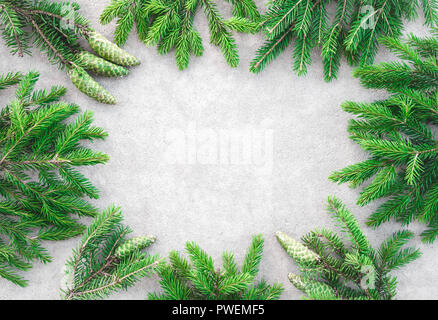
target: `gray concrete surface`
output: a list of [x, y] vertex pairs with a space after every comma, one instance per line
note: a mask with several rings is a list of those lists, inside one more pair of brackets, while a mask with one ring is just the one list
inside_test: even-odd
[[[95, 124], [108, 129], [109, 137], [106, 141], [95, 143], [93, 147], [109, 154], [112, 160], [106, 165], [83, 170], [100, 189], [103, 197], [94, 203], [103, 209], [113, 203], [122, 207], [128, 224], [135, 230], [135, 234], [155, 234], [159, 239], [150, 252], [166, 255], [172, 249], [183, 249], [185, 241], [195, 240], [219, 261], [222, 250], [233, 250], [240, 262], [253, 234], [263, 233], [266, 239], [260, 275], [271, 282], [282, 282], [286, 288], [282, 299], [298, 299], [301, 295], [287, 280], [288, 272], [295, 270], [295, 266], [275, 240], [274, 231], [282, 230], [297, 238], [315, 227], [330, 227], [332, 223], [325, 211], [325, 202], [328, 195], [337, 195], [353, 210], [362, 224], [375, 205], [360, 209], [355, 204], [359, 191], [330, 183], [327, 178], [332, 171], [366, 158], [366, 154], [348, 138], [346, 127], [349, 116], [338, 107], [345, 100], [368, 101], [385, 96], [384, 92], [364, 90], [351, 75], [351, 68], [343, 64], [337, 81], [327, 84], [322, 79], [322, 66], [316, 51], [313, 57], [314, 61], [307, 76], [299, 78], [291, 71], [291, 50], [284, 53], [259, 76], [248, 73], [248, 66], [256, 50], [263, 41], [263, 36], [236, 35], [242, 63], [236, 70], [227, 66], [218, 48], [209, 45], [205, 17], [200, 13], [195, 20], [204, 39], [205, 51], [204, 57], [193, 59], [188, 70], [181, 72], [177, 70], [173, 55], [161, 56], [138, 41], [133, 34], [125, 48], [142, 60], [142, 65], [134, 69], [127, 78], [118, 80], [101, 79], [101, 83], [120, 99], [117, 106], [101, 105], [81, 94], [73, 86], [65, 73], [48, 64], [45, 57], [38, 52], [22, 59], [10, 56], [4, 46], [0, 46], [1, 72], [14, 70], [27, 71], [33, 69], [41, 71], [40, 87], [62, 84], [68, 88], [67, 99], [95, 112]], [[55, 260], [47, 265], [38, 264], [25, 276], [31, 282], [25, 290], [0, 279], [0, 299], [58, 299], [63, 265], [78, 242], [77, 238], [69, 241], [46, 244]], [[437, 244], [425, 246], [416, 238], [413, 243], [422, 249], [423, 257], [397, 273], [399, 281], [399, 299], [434, 299], [438, 297]], [[235, 159], [226, 161], [227, 154], [236, 155], [235, 150], [220, 142], [227, 134], [232, 137], [246, 130], [255, 133], [242, 144], [255, 150], [251, 160], [241, 163]], [[79, 1], [82, 8], [99, 31], [110, 38], [115, 25], [101, 26], [97, 23], [100, 12], [109, 1]], [[113, 295], [111, 299], [145, 299], [147, 292], [158, 289], [154, 278], [141, 281], [126, 292]], [[373, 243], [377, 244], [400, 226], [390, 223], [377, 230], [364, 229]], [[426, 33], [422, 18], [408, 24], [406, 29], [420, 35]], [[393, 55], [383, 50], [379, 54], [378, 61], [392, 59]], [[224, 15], [229, 15], [230, 7], [224, 4], [219, 6]], [[411, 230], [421, 232], [422, 226], [412, 225]], [[222, 160], [215, 160], [215, 150], [219, 150]], [[10, 92], [2, 93], [2, 106]], [[193, 152], [198, 152], [198, 159], [194, 162]], [[261, 8], [264, 1], [257, 1]], [[256, 150], [264, 151], [258, 156]]]

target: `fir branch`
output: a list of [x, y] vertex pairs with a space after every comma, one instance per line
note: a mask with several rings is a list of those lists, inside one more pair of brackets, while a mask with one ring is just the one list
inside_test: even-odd
[[16, 44], [18, 48], [18, 53], [19, 57], [23, 57], [24, 55], [24, 53], [23, 46], [19, 37], [18, 31], [11, 17], [11, 16], [6, 9], [7, 8], [3, 5], [0, 5], [0, 9], [7, 17], [9, 21], [10, 25], [13, 30], [13, 33], [15, 38]]
[[352, 247], [343, 243], [342, 239], [333, 232], [326, 230], [311, 232], [303, 238], [301, 243], [281, 232], [276, 233], [278, 241], [299, 267], [300, 275], [290, 274], [289, 278], [293, 285], [304, 293], [306, 298], [317, 300], [325, 300], [329, 299], [338, 300], [388, 300], [393, 299], [396, 292], [396, 282], [389, 272], [398, 268], [420, 257], [420, 251], [412, 248], [402, 248], [413, 237], [412, 233], [404, 230], [395, 233], [383, 243], [376, 254], [361, 230], [356, 219], [343, 205], [337, 198], [329, 198], [329, 212], [335, 215], [340, 230], [347, 233], [352, 243]]
[[254, 72], [258, 72], [262, 70], [264, 66], [270, 63], [281, 51], [285, 50], [290, 40], [290, 36], [292, 35], [293, 27], [290, 27], [287, 31], [282, 34], [278, 39], [273, 39], [273, 43], [269, 42], [265, 44], [265, 47], [261, 48], [258, 53], [258, 56], [253, 60], [251, 64], [250, 71]]
[[[394, 38], [385, 38], [381, 41], [406, 62], [389, 62], [376, 66], [364, 66], [355, 71], [355, 76], [359, 77], [363, 85], [369, 88], [387, 89], [391, 95], [388, 99], [374, 103], [344, 103], [344, 110], [360, 117], [360, 121], [355, 120], [350, 123], [349, 130], [352, 134], [352, 138], [371, 154], [371, 159], [351, 166], [333, 174], [330, 179], [338, 183], [351, 182], [355, 187], [374, 176], [373, 180], [361, 193], [358, 204], [363, 205], [380, 198], [386, 198], [385, 202], [369, 217], [368, 224], [375, 227], [393, 218], [406, 224], [416, 219], [428, 224], [434, 229], [433, 222], [436, 216], [434, 191], [438, 175], [438, 143], [435, 134], [437, 104], [435, 99], [438, 80], [438, 68], [431, 62], [436, 59], [438, 44], [436, 38], [427, 38], [423, 39], [410, 35], [407, 41]], [[436, 233], [427, 231], [423, 236], [423, 241], [432, 242], [436, 237]]]
[[[79, 111], [78, 106], [58, 101], [65, 92], [63, 87], [54, 87], [50, 90], [33, 91], [38, 78], [38, 73], [32, 72], [24, 76], [10, 73], [0, 77], [0, 82], [2, 86], [18, 83], [15, 100], [3, 108], [0, 117], [0, 198], [0, 226], [0, 236], [8, 241], [7, 247], [16, 258], [28, 261], [38, 260], [49, 263], [50, 257], [40, 243], [43, 240], [62, 240], [76, 236], [82, 232], [84, 227], [69, 216], [73, 214], [82, 215], [95, 215], [95, 209], [81, 198], [85, 195], [98, 198], [98, 191], [85, 176], [73, 171], [72, 165], [80, 165], [74, 157], [75, 152], [81, 149], [79, 142], [85, 138], [84, 133], [90, 128], [92, 121], [91, 114], [87, 113], [82, 117], [88, 120], [81, 130], [73, 131], [68, 129], [75, 126], [65, 121]], [[7, 279], [19, 285], [26, 283], [13, 275], [17, 266], [9, 260], [0, 257], [0, 272]], [[62, 156], [55, 152], [56, 141], [62, 137], [68, 137], [76, 143], [65, 144]], [[96, 152], [95, 157], [87, 160], [89, 165], [107, 162], [108, 156]], [[30, 178], [29, 173], [40, 177], [36, 180]], [[14, 217], [10, 221], [6, 216]]]
[[[272, 44], [273, 39], [277, 39], [292, 27], [291, 38], [296, 38], [293, 57], [294, 63], [294, 70], [300, 75], [306, 74], [306, 65], [310, 64], [309, 53], [316, 47], [320, 50], [324, 68], [324, 77], [327, 82], [336, 78], [343, 54], [350, 65], [367, 65], [372, 63], [378, 50], [380, 36], [400, 37], [403, 27], [403, 19], [416, 17], [418, 6], [407, 3], [403, 0], [364, 3], [363, 1], [351, 0], [322, 1], [316, 0], [270, 1], [267, 13], [262, 17], [260, 25], [263, 29], [268, 42], [260, 48], [250, 67], [251, 72], [259, 72], [281, 52], [289, 46], [291, 41], [287, 42], [277, 50]], [[426, 22], [430, 26], [436, 26], [438, 22], [438, 7], [434, 4], [424, 0], [423, 4]], [[336, 10], [331, 17], [325, 7], [332, 3], [336, 5]], [[327, 28], [329, 21], [333, 21], [332, 25]], [[264, 57], [271, 57], [263, 63]]]
[[161, 278], [160, 283], [163, 293], [149, 293], [149, 300], [193, 300], [197, 299], [218, 300], [273, 300], [278, 299], [283, 289], [281, 285], [277, 284], [271, 286], [262, 281], [253, 285], [253, 282], [257, 274], [263, 251], [263, 237], [260, 235], [254, 237], [251, 245], [246, 255], [242, 270], [239, 272], [232, 254], [228, 253], [223, 253], [223, 270], [215, 270], [213, 259], [193, 241], [186, 244], [186, 251], [190, 257], [190, 262], [184, 259], [180, 253], [172, 251], [170, 255], [170, 264], [163, 264], [158, 270], [158, 274]]
[[38, 35], [40, 36], [47, 46], [53, 53], [64, 65], [68, 65], [72, 64], [72, 62], [65, 59], [61, 54], [53, 45], [48, 39], [40, 28], [36, 22], [31, 16], [27, 17], [31, 23]]
[[66, 272], [67, 288], [62, 289], [65, 300], [92, 299], [104, 298], [115, 291], [131, 286], [139, 279], [149, 275], [162, 264], [162, 260], [157, 256], [144, 255], [141, 251], [153, 243], [156, 238], [150, 237], [139, 237], [126, 240], [126, 236], [130, 233], [130, 229], [122, 225], [122, 215], [119, 208], [112, 207], [97, 216], [85, 233], [78, 249], [74, 251], [73, 256], [66, 264]]
[[1, 75], [0, 76], [0, 90], [1, 90], [13, 85], [18, 84], [22, 77], [22, 74], [17, 72], [18, 73], [9, 73]]
[[[155, 268], [159, 265], [160, 261], [154, 261], [154, 262], [132, 272], [127, 274], [120, 278], [118, 278], [111, 282], [96, 288], [91, 289], [76, 293], [70, 293], [66, 298], [66, 300], [72, 300], [76, 299], [81, 296], [92, 295], [96, 293], [97, 292], [103, 291], [107, 289], [112, 287], [119, 286], [127, 279], [141, 273], [146, 270], [150, 270]], [[108, 276], [108, 273], [103, 275]]]
[[[18, 55], [31, 54], [30, 49], [33, 45], [46, 53], [50, 62], [58, 64], [59, 69], [67, 69], [71, 80], [80, 91], [97, 100], [104, 103], [116, 103], [115, 98], [96, 82], [86, 71], [90, 71], [107, 76], [114, 76], [125, 75], [129, 72], [122, 66], [132, 66], [138, 64], [138, 60], [99, 35], [99, 43], [105, 43], [96, 47], [96, 32], [90, 26], [88, 20], [78, 12], [79, 6], [75, 3], [59, 3], [48, 0], [42, 0], [18, 2], [5, 0], [0, 0], [0, 24], [6, 42], [6, 46], [10, 48], [12, 54], [18, 53]], [[81, 38], [87, 40], [92, 48], [101, 56], [104, 55], [104, 60], [90, 53], [83, 55], [84, 50], [79, 42]], [[125, 37], [122, 32], [119, 37]]]
[[74, 26], [79, 29], [86, 35], [90, 30], [90, 26], [86, 23], [78, 23], [75, 21], [71, 21], [71, 19], [66, 18], [61, 15], [51, 12], [41, 10], [37, 10], [27, 9], [16, 7], [12, 7], [14, 10], [24, 15], [29, 17], [35, 15], [41, 15], [49, 17], [55, 18], [62, 21], [67, 24], [69, 24], [73, 23]]
[[232, 67], [236, 67], [239, 62], [238, 49], [231, 31], [254, 33], [259, 30], [259, 21], [260, 15], [253, 0], [229, 0], [233, 5], [233, 17], [225, 20], [219, 11], [215, 1], [209, 0], [187, 0], [169, 1], [147, 0], [141, 4], [135, 0], [113, 0], [103, 11], [100, 18], [101, 23], [106, 24], [117, 18], [118, 24], [114, 33], [116, 43], [121, 46], [125, 44], [134, 23], [137, 28], [139, 38], [150, 46], [157, 46], [159, 54], [167, 54], [174, 48], [177, 67], [182, 70], [188, 67], [191, 54], [200, 57], [203, 53], [202, 39], [193, 25], [193, 21], [196, 15], [198, 6], [202, 7], [207, 20], [210, 34], [210, 42], [220, 48], [228, 64]]

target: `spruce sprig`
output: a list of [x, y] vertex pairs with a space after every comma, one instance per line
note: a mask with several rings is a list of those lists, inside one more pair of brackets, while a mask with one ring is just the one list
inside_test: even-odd
[[0, 90], [5, 89], [10, 86], [12, 86], [18, 84], [22, 77], [22, 74], [20, 73], [11, 73], [13, 72], [1, 75], [0, 76]]
[[[377, 53], [379, 45], [379, 38], [386, 35], [395, 38], [400, 36], [403, 30], [403, 20], [415, 18], [419, 7], [418, 1], [405, 0], [389, 1], [372, 0], [368, 1], [353, 0], [283, 0], [281, 1], [271, 1], [267, 12], [261, 18], [262, 29], [266, 36], [266, 42], [258, 51], [250, 67], [250, 71], [256, 73], [260, 72], [280, 54], [294, 42], [293, 59], [293, 70], [299, 75], [307, 74], [307, 68], [311, 63], [311, 54], [315, 47], [320, 50], [324, 68], [324, 78], [327, 82], [336, 78], [343, 54], [351, 66], [372, 64]], [[438, 20], [438, 3], [434, 1], [421, 1], [428, 26], [437, 26]], [[328, 8], [332, 4], [336, 6], [334, 14], [330, 14]]]
[[90, 166], [105, 163], [108, 159], [107, 155], [92, 150], [81, 145], [81, 141], [88, 140], [104, 139], [107, 134], [103, 129], [92, 126], [92, 112], [84, 112], [72, 121], [67, 120], [79, 112], [79, 107], [74, 104], [60, 101], [66, 90], [62, 87], [56, 86], [48, 90], [36, 90], [35, 86], [39, 76], [35, 71], [25, 75], [9, 73], [0, 77], [0, 88], [18, 84], [14, 99], [1, 110], [0, 115], [0, 270], [0, 276], [20, 286], [25, 286], [27, 282], [17, 272], [29, 269], [33, 260], [38, 260], [44, 263], [51, 262], [51, 257], [41, 244], [42, 240], [56, 241], [73, 237], [83, 232], [84, 226], [71, 216], [94, 216], [98, 211], [82, 197], [98, 198], [98, 191], [84, 175], [76, 169], [81, 166]]
[[[17, 54], [21, 57], [26, 54], [31, 55], [30, 49], [34, 46], [46, 54], [50, 62], [62, 69], [66, 69], [73, 83], [79, 90], [102, 103], [114, 104], [117, 100], [89, 75], [87, 71], [106, 76], [120, 76], [127, 75], [128, 71], [125, 67], [136, 65], [139, 61], [104, 38], [91, 28], [87, 19], [79, 13], [79, 4], [72, 2], [54, 2], [50, 0], [21, 0], [17, 1], [7, 0], [0, 0], [0, 29], [7, 47], [9, 47], [12, 54]], [[99, 55], [97, 56], [84, 50], [79, 43], [80, 38], [87, 40], [92, 48]]]
[[258, 273], [259, 267], [263, 252], [263, 245], [264, 241], [261, 235], [254, 237], [251, 245], [247, 252], [241, 269], [238, 268], [233, 254], [228, 252], [223, 253], [223, 269], [216, 269], [212, 257], [195, 243], [191, 242], [186, 243], [186, 249], [189, 259], [185, 258], [182, 254], [177, 251], [171, 251], [169, 258], [170, 262], [161, 266], [158, 270], [162, 292], [149, 294], [149, 299], [154, 300], [264, 300], [275, 300], [279, 298], [283, 290], [282, 286], [279, 284], [270, 285], [264, 280], [254, 283], [256, 277]]
[[121, 46], [125, 44], [131, 31], [135, 25], [140, 39], [150, 46], [157, 46], [159, 54], [168, 54], [174, 47], [177, 67], [182, 70], [188, 67], [191, 55], [202, 56], [204, 49], [201, 37], [193, 24], [198, 8], [202, 8], [207, 19], [210, 33], [210, 43], [219, 46], [228, 64], [232, 67], [236, 67], [239, 63], [238, 49], [232, 31], [248, 33], [256, 33], [259, 28], [258, 24], [260, 16], [253, 0], [228, 0], [233, 6], [233, 17], [229, 19], [224, 19], [219, 11], [215, 2], [211, 0], [179, 0], [175, 1], [165, 0], [112, 0], [102, 13], [100, 18], [101, 24], [107, 24], [117, 18], [117, 26], [114, 33], [114, 41]]
[[[295, 240], [282, 232], [277, 232], [277, 238], [281, 245], [297, 264], [299, 268], [300, 274], [289, 274], [289, 279], [295, 287], [305, 294], [304, 298], [318, 300], [392, 300], [397, 294], [397, 279], [391, 275], [391, 271], [398, 269], [415, 260], [421, 255], [418, 249], [410, 248], [403, 248], [408, 241], [413, 238], [413, 234], [407, 230], [399, 231], [393, 234], [376, 250], [372, 248], [354, 216], [337, 198], [331, 197], [328, 201], [328, 211], [341, 231], [341, 235], [327, 229], [320, 229], [312, 231], [302, 238], [302, 243]], [[348, 244], [343, 240], [344, 236], [350, 240]]]
[[141, 251], [156, 241], [154, 236], [143, 236], [127, 239], [127, 235], [132, 232], [130, 228], [122, 224], [123, 217], [120, 208], [110, 207], [97, 216], [85, 232], [80, 244], [66, 264], [65, 274], [66, 288], [62, 288], [62, 294], [65, 300], [92, 300], [105, 298], [115, 291], [124, 290], [133, 285], [140, 279], [150, 275], [162, 262], [158, 255], [151, 256]]
[[436, 37], [421, 38], [411, 35], [405, 40], [384, 37], [383, 43], [403, 61], [388, 62], [373, 66], [365, 66], [358, 69], [353, 73], [365, 87], [371, 88], [386, 89], [391, 95], [388, 99], [371, 103], [345, 102], [342, 106], [344, 110], [359, 117], [350, 121], [348, 130], [351, 134], [351, 138], [370, 154], [369, 159], [333, 173], [329, 179], [339, 183], [349, 182], [354, 188], [371, 179], [371, 183], [363, 189], [357, 203], [363, 206], [377, 199], [383, 198], [387, 199], [368, 219], [368, 225], [376, 227], [389, 220], [394, 219], [406, 225], [415, 219], [428, 225], [428, 229], [422, 233], [424, 242], [433, 242], [438, 234], [437, 196], [438, 172], [438, 141], [435, 134], [438, 121], [437, 113], [438, 57], [438, 41]]

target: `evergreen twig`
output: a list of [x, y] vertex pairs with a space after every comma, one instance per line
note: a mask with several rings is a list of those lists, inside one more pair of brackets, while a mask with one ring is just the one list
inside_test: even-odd
[[297, 264], [302, 274], [289, 274], [289, 279], [295, 287], [303, 292], [306, 298], [317, 300], [393, 300], [397, 292], [396, 287], [398, 281], [389, 273], [419, 258], [421, 254], [418, 249], [402, 247], [413, 237], [413, 233], [405, 230], [397, 232], [382, 243], [378, 250], [373, 250], [353, 214], [336, 198], [332, 197], [328, 201], [328, 211], [336, 222], [343, 235], [350, 239], [350, 245], [345, 245], [343, 237], [327, 229], [318, 229], [310, 232], [302, 238], [302, 244], [282, 232], [277, 232], [277, 238], [281, 245]]
[[[78, 89], [93, 98], [103, 103], [115, 103], [116, 99], [92, 78], [87, 71], [106, 76], [123, 76], [128, 74], [126, 67], [138, 64], [139, 61], [99, 35], [99, 40], [96, 36], [97, 32], [89, 26], [89, 21], [79, 13], [79, 7], [76, 3], [62, 2], [55, 2], [48, 0], [39, 0], [35, 1], [27, 0], [14, 1], [10, 0], [0, 0], [0, 31], [3, 35], [7, 46], [11, 49], [11, 54], [18, 54], [21, 58], [25, 54], [31, 54], [29, 49], [34, 45], [47, 54], [49, 61], [56, 64], [62, 69], [66, 68], [73, 82]], [[87, 40], [94, 51], [103, 58], [96, 56], [84, 50], [79, 43], [79, 37]]]
[[[311, 52], [317, 47], [321, 52], [324, 68], [324, 80], [329, 81], [336, 79], [342, 56], [344, 54], [349, 64], [362, 66], [372, 64], [377, 53], [379, 40], [383, 36], [399, 37], [403, 30], [403, 20], [412, 18], [417, 15], [419, 1], [403, 0], [392, 1], [330, 0], [283, 0], [279, 1], [271, 1], [267, 12], [260, 19], [260, 24], [267, 38], [266, 42], [258, 51], [250, 66], [250, 72], [259, 73], [294, 41], [293, 60], [293, 70], [299, 75], [307, 74], [307, 66], [311, 64]], [[434, 1], [422, 1], [427, 26], [437, 26], [438, 20], [438, 3]], [[328, 6], [333, 4], [337, 7], [333, 15], [329, 14]]]
[[388, 62], [375, 66], [365, 66], [358, 69], [353, 73], [365, 87], [371, 88], [386, 89], [392, 95], [387, 100], [370, 103], [345, 102], [342, 106], [344, 110], [359, 117], [350, 121], [349, 130], [352, 139], [361, 145], [363, 149], [370, 153], [369, 159], [333, 173], [329, 179], [339, 183], [350, 182], [354, 188], [372, 179], [371, 183], [363, 190], [358, 200], [358, 204], [365, 205], [379, 198], [387, 199], [368, 219], [368, 225], [375, 227], [393, 218], [407, 225], [415, 219], [428, 224], [428, 229], [422, 233], [424, 242], [433, 242], [438, 235], [437, 195], [438, 173], [438, 141], [435, 135], [435, 128], [438, 123], [437, 89], [438, 85], [438, 41], [436, 36], [420, 38], [412, 34], [407, 39], [385, 38], [381, 41], [404, 61]]
[[126, 239], [127, 235], [131, 232], [130, 228], [122, 224], [123, 217], [120, 208], [110, 207], [97, 216], [84, 234], [78, 249], [73, 251], [73, 255], [66, 263], [66, 288], [61, 289], [65, 300], [79, 300], [100, 299], [106, 297], [115, 291], [128, 288], [138, 280], [149, 275], [162, 264], [162, 260], [157, 256], [147, 255], [141, 251], [155, 242], [155, 237], [149, 236], [144, 236]]
[[121, 46], [125, 44], [134, 25], [136, 25], [138, 35], [140, 39], [150, 46], [156, 45], [160, 54], [167, 54], [174, 47], [177, 66], [181, 70], [187, 68], [189, 63], [191, 54], [195, 56], [201, 56], [204, 50], [201, 37], [193, 23], [198, 7], [202, 7], [206, 16], [210, 33], [210, 43], [219, 46], [228, 64], [232, 67], [236, 67], [239, 63], [238, 49], [231, 31], [254, 33], [258, 31], [260, 15], [253, 0], [226, 0], [233, 5], [233, 17], [229, 19], [224, 19], [217, 8], [216, 2], [211, 0], [112, 0], [102, 13], [100, 18], [101, 24], [106, 24], [117, 18], [117, 26], [115, 32], [115, 42]]
[[261, 235], [254, 237], [251, 245], [247, 252], [241, 269], [239, 270], [232, 253], [226, 252], [223, 255], [223, 269], [215, 269], [214, 263], [212, 258], [194, 242], [187, 242], [186, 248], [190, 261], [183, 257], [183, 255], [176, 251], [172, 251], [169, 258], [170, 263], [162, 265], [158, 270], [162, 292], [149, 294], [149, 300], [277, 300], [283, 291], [282, 285], [278, 284], [269, 285], [266, 281], [254, 282], [258, 273], [259, 267], [263, 252], [263, 245], [264, 241]]
[[79, 145], [82, 140], [104, 139], [107, 134], [103, 129], [92, 126], [92, 113], [86, 112], [71, 122], [64, 121], [79, 112], [79, 106], [60, 101], [65, 92], [64, 87], [53, 87], [49, 90], [34, 90], [39, 76], [35, 71], [25, 75], [9, 73], [0, 77], [0, 90], [12, 85], [18, 84], [14, 99], [0, 111], [0, 276], [24, 287], [27, 283], [17, 272], [29, 269], [33, 260], [38, 260], [45, 263], [50, 261], [51, 257], [41, 244], [43, 240], [62, 240], [76, 236], [83, 232], [84, 226], [70, 216], [74, 214], [80, 216], [93, 216], [98, 212], [82, 197], [98, 198], [98, 190], [75, 167], [102, 164], [108, 160], [108, 156]]

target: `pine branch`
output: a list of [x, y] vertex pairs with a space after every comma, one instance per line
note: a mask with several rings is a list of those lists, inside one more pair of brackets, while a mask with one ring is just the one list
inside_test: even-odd
[[251, 245], [246, 255], [241, 272], [239, 271], [231, 253], [223, 253], [223, 270], [216, 270], [212, 258], [194, 242], [188, 242], [186, 245], [186, 251], [189, 255], [190, 261], [185, 260], [181, 254], [173, 250], [170, 255], [170, 263], [161, 266], [158, 271], [162, 293], [149, 293], [149, 300], [193, 300], [197, 299], [218, 300], [274, 300], [278, 299], [283, 289], [281, 285], [277, 284], [270, 286], [263, 281], [253, 284], [255, 278], [258, 272], [258, 266], [261, 260], [263, 249], [263, 237], [260, 235], [254, 237]]
[[[51, 258], [41, 244], [42, 240], [62, 240], [76, 236], [82, 232], [84, 227], [71, 217], [71, 214], [84, 215], [94, 215], [97, 211], [81, 197], [86, 195], [94, 198], [98, 198], [98, 191], [87, 178], [75, 170], [73, 166], [106, 163], [108, 156], [88, 150], [89, 157], [80, 163], [75, 155], [78, 151], [87, 150], [80, 146], [81, 140], [87, 139], [92, 140], [105, 137], [106, 133], [100, 128], [92, 128], [92, 113], [86, 113], [73, 123], [65, 120], [79, 112], [79, 106], [58, 101], [66, 93], [63, 87], [54, 87], [50, 90], [33, 91], [39, 76], [35, 71], [24, 76], [10, 73], [0, 77], [1, 87], [18, 83], [14, 100], [1, 110], [0, 117], [0, 198], [0, 236], [8, 241], [6, 247], [13, 255], [15, 259], [22, 259], [30, 263], [34, 260], [49, 262]], [[11, 259], [0, 256], [0, 272], [7, 279], [19, 285], [26, 285], [16, 273], [16, 269], [21, 270]], [[92, 137], [87, 137], [87, 132], [91, 129], [98, 133]], [[30, 178], [34, 176], [40, 179]]]
[[68, 65], [72, 64], [72, 62], [65, 59], [62, 55], [53, 45], [48, 39], [35, 21], [32, 17], [28, 17], [29, 20], [37, 33], [41, 38], [47, 46], [53, 53], [61, 62], [62, 64], [67, 66]]
[[271, 40], [266, 43], [264, 47], [260, 48], [255, 59], [251, 63], [250, 71], [257, 73], [264, 69], [264, 67], [276, 58], [280, 53], [286, 49], [288, 45], [292, 38], [293, 26], [277, 38]]
[[0, 90], [2, 90], [10, 86], [12, 86], [16, 84], [18, 84], [22, 77], [22, 74], [20, 73], [6, 73], [8, 74], [0, 75]]
[[16, 45], [18, 49], [18, 53], [19, 57], [23, 57], [24, 56], [24, 52], [23, 45], [20, 38], [18, 29], [15, 25], [10, 14], [4, 5], [0, 5], [0, 9], [7, 17], [9, 24], [11, 27], [13, 35], [15, 39]]
[[257, 8], [257, 6], [253, 0], [225, 0], [233, 5], [233, 15], [234, 17], [243, 18], [256, 22], [260, 19], [260, 14]]
[[[391, 1], [387, 0], [378, 2], [374, 1], [366, 2], [355, 0], [339, 0], [333, 1], [307, 0], [270, 1], [267, 13], [261, 17], [261, 24], [268, 42], [260, 48], [250, 67], [251, 72], [258, 73], [272, 61], [293, 42], [292, 41], [280, 42], [285, 38], [286, 30], [291, 30], [290, 38], [296, 38], [293, 57], [294, 63], [294, 71], [301, 75], [305, 74], [310, 63], [310, 54], [315, 47], [320, 50], [324, 68], [324, 77], [327, 82], [336, 78], [343, 54], [350, 65], [364, 65], [372, 64], [377, 53], [379, 45], [379, 39], [383, 36], [399, 37], [403, 29], [403, 19], [416, 17], [417, 11], [416, 1], [410, 2], [403, 0]], [[423, 7], [426, 18], [426, 23], [430, 26], [436, 26], [438, 21], [438, 8], [435, 3], [423, 0]], [[329, 15], [326, 7], [332, 3], [336, 5], [336, 10], [333, 15]], [[277, 50], [275, 44], [278, 42], [283, 44]], [[328, 27], [330, 21], [334, 22]]]
[[[357, 204], [364, 205], [381, 198], [387, 199], [370, 217], [367, 224], [375, 227], [384, 222], [394, 219], [406, 224], [416, 220], [426, 223], [434, 230], [434, 222], [436, 218], [435, 187], [438, 177], [438, 143], [435, 133], [437, 122], [437, 103], [435, 98], [438, 80], [438, 69], [435, 62], [438, 46], [436, 38], [419, 38], [411, 34], [408, 39], [385, 38], [381, 41], [403, 61], [389, 62], [374, 66], [364, 66], [355, 71], [355, 76], [359, 77], [364, 87], [386, 89], [391, 95], [388, 99], [374, 103], [356, 103], [348, 102], [343, 105], [344, 110], [361, 118], [350, 123], [349, 130], [354, 140], [370, 153], [371, 159], [351, 166], [333, 174], [329, 179], [340, 183], [351, 182], [355, 187], [372, 178], [372, 182], [362, 192]], [[437, 234], [428, 230], [423, 236], [423, 241], [433, 242]]]
[[159, 256], [150, 256], [140, 252], [153, 243], [156, 239], [150, 236], [144, 237], [138, 237], [127, 240], [126, 236], [130, 233], [130, 229], [122, 225], [122, 214], [119, 208], [112, 207], [97, 216], [85, 233], [78, 249], [74, 251], [73, 256], [66, 265], [67, 288], [62, 289], [65, 300], [94, 299], [100, 299], [106, 297], [112, 292], [132, 286], [136, 281], [150, 274], [163, 263]]
[[[99, 35], [98, 45], [96, 45], [96, 32], [89, 26], [89, 22], [78, 12], [79, 6], [74, 3], [60, 3], [44, 0], [17, 2], [12, 2], [8, 0], [0, 0], [0, 23], [7, 46], [11, 49], [12, 54], [16, 53], [20, 56], [32, 54], [29, 49], [34, 46], [46, 53], [50, 62], [57, 64], [62, 69], [67, 69], [71, 80], [80, 91], [101, 102], [111, 104], [116, 102], [115, 98], [95, 81], [87, 72], [87, 70], [100, 75], [111, 76], [123, 76], [129, 72], [124, 67], [135, 65], [131, 62], [134, 58], [127, 53]], [[104, 59], [89, 53], [85, 54], [80, 44], [80, 38], [87, 40], [94, 51]], [[121, 38], [125, 36], [120, 33]]]
[[233, 10], [233, 17], [225, 20], [219, 11], [215, 2], [211, 0], [191, 0], [165, 1], [151, 0], [143, 1], [141, 5], [137, 0], [113, 0], [103, 11], [100, 18], [101, 23], [106, 24], [118, 18], [118, 25], [114, 33], [116, 43], [121, 46], [125, 43], [135, 23], [138, 31], [139, 38], [150, 46], [157, 46], [159, 54], [167, 54], [174, 48], [177, 67], [182, 70], [188, 67], [191, 54], [200, 57], [203, 53], [202, 39], [193, 24], [199, 5], [203, 8], [208, 23], [210, 34], [210, 43], [219, 46], [228, 64], [232, 67], [236, 67], [239, 62], [238, 51], [232, 31], [248, 33], [256, 33], [259, 29], [259, 21], [260, 15], [253, 0], [232, 0]]
[[325, 230], [315, 230], [303, 237], [301, 243], [281, 232], [276, 233], [278, 241], [299, 267], [300, 275], [290, 274], [289, 279], [295, 287], [304, 293], [306, 298], [314, 300], [388, 300], [393, 299], [396, 292], [396, 280], [388, 273], [393, 270], [399, 268], [420, 257], [420, 251], [412, 248], [403, 248], [414, 235], [408, 231], [400, 231], [395, 233], [383, 243], [376, 254], [363, 234], [355, 218], [343, 205], [337, 198], [329, 198], [329, 213], [333, 214], [340, 230], [348, 234], [353, 246], [344, 244], [342, 238], [331, 231]]

